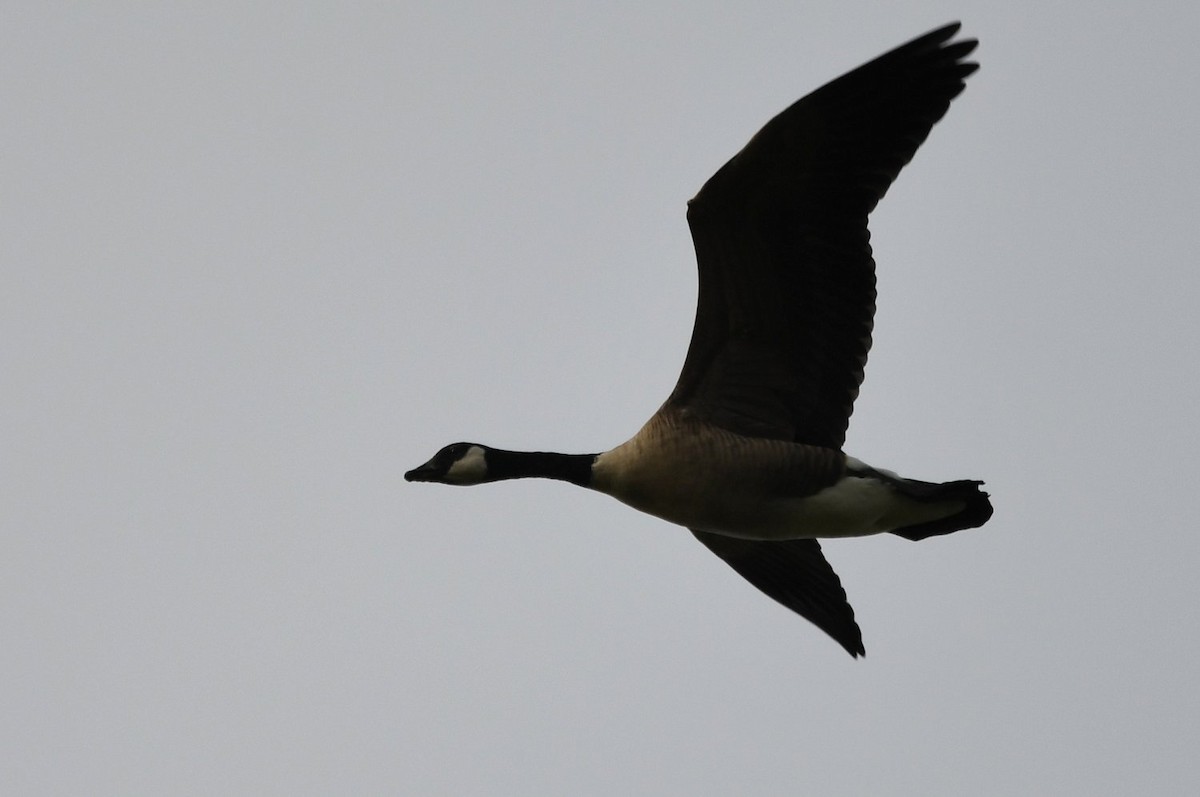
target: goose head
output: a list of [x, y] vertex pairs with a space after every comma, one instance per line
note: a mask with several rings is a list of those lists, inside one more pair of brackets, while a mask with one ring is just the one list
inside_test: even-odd
[[475, 443], [459, 442], [445, 446], [424, 464], [404, 474], [405, 479], [410, 482], [430, 482], [463, 486], [475, 485], [488, 481], [487, 447]]

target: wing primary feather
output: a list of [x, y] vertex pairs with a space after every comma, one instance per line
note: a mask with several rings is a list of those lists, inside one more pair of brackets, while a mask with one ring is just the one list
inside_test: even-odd
[[763, 593], [812, 622], [836, 641], [853, 657], [865, 656], [861, 632], [838, 576], [824, 557], [819, 544], [814, 538], [780, 541], [758, 541], [741, 539], [692, 529], [693, 534], [707, 547]]

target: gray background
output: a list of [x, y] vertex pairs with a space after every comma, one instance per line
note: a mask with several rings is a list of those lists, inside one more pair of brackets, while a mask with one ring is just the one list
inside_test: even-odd
[[[5, 4], [0, 13], [0, 354], [3, 370], [0, 586], [0, 791], [6, 794], [1196, 794], [1199, 790], [1196, 476], [1199, 55], [1196, 3], [637, 3], [377, 4]], [[998, 512], [987, 528], [916, 544], [889, 537], [827, 543], [863, 627], [868, 656], [857, 663], [813, 627], [758, 594], [682, 531], [595, 494], [537, 480], [465, 490], [403, 483], [401, 473], [456, 439], [535, 449], [596, 452], [629, 437], [672, 388], [691, 330], [696, 283], [684, 201], [772, 115], [819, 84], [928, 29], [959, 16], [980, 40], [981, 69], [873, 217], [880, 294], [875, 347], [846, 445], [859, 458], [921, 478], [986, 478]]]

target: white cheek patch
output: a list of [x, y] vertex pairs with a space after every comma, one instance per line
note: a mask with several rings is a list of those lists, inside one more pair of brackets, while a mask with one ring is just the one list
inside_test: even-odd
[[453, 463], [447, 471], [444, 478], [447, 483], [459, 485], [471, 485], [481, 483], [487, 477], [487, 464], [484, 450], [479, 446], [471, 446], [460, 458]]

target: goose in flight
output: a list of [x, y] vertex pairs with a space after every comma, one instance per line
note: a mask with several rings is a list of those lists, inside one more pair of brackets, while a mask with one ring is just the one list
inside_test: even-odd
[[404, 477], [409, 481], [464, 485], [527, 477], [559, 479], [609, 495], [639, 510], [690, 529], [696, 538], [757, 588], [821, 628], [855, 657], [865, 654], [861, 633], [838, 577], [824, 557], [817, 539], [891, 533], [913, 541], [983, 525], [993, 512], [987, 495], [973, 479], [936, 484], [902, 477], [844, 454], [842, 446], [870, 347], [876, 291], [867, 217], [979, 65], [965, 60], [978, 44], [973, 38], [954, 41], [958, 23], [932, 31], [877, 58], [812, 92], [776, 116], [706, 182], [687, 208], [699, 271], [698, 305], [690, 344], [677, 384], [667, 400], [630, 440], [597, 455], [510, 451], [472, 443], [452, 443]]

